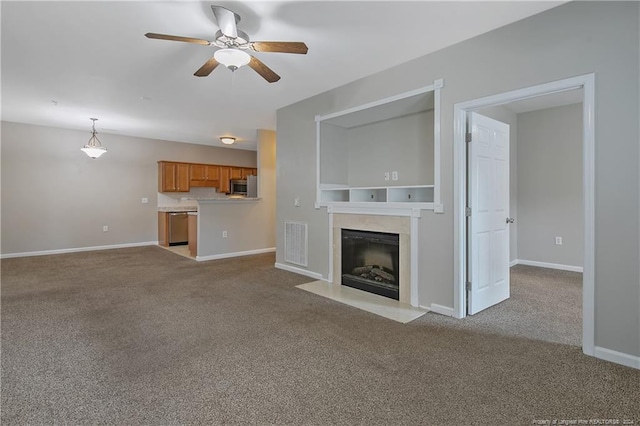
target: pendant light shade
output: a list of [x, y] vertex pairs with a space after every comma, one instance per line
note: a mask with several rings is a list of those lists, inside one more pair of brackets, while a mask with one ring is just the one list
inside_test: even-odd
[[89, 118], [93, 121], [92, 126], [92, 135], [89, 141], [81, 150], [87, 154], [87, 155], [93, 159], [95, 159], [99, 157], [103, 154], [107, 152], [106, 147], [103, 147], [97, 136], [97, 133], [95, 129], [95, 121], [97, 121], [97, 118]]

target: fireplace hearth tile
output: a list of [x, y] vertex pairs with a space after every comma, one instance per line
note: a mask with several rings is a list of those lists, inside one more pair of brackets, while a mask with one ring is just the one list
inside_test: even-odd
[[321, 280], [302, 284], [295, 287], [348, 305], [401, 323], [407, 323], [425, 314], [427, 311], [388, 298], [345, 286], [332, 284]]

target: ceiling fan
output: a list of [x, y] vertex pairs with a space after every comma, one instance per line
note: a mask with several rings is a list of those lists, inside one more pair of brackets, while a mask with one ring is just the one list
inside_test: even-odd
[[270, 83], [278, 81], [281, 77], [255, 57], [250, 55], [246, 51], [306, 54], [308, 49], [305, 43], [301, 42], [271, 41], [258, 41], [252, 42], [247, 34], [237, 29], [237, 24], [241, 19], [239, 15], [224, 7], [212, 5], [211, 7], [220, 30], [216, 32], [214, 41], [187, 37], [153, 33], [144, 34], [147, 38], [185, 42], [208, 46], [212, 45], [217, 48], [213, 57], [203, 64], [193, 75], [200, 77], [208, 76], [218, 65], [222, 64], [233, 71], [246, 64]]

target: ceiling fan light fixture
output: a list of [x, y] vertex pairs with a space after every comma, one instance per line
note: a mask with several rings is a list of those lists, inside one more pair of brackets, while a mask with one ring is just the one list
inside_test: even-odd
[[224, 144], [229, 145], [233, 144], [236, 140], [236, 138], [232, 137], [220, 137], [220, 141]]
[[251, 61], [251, 56], [247, 53], [241, 50], [232, 48], [226, 48], [218, 50], [214, 53], [214, 58], [220, 63], [232, 71], [234, 71], [244, 65], [246, 65]]
[[97, 118], [89, 118], [93, 121], [92, 128], [92, 135], [89, 141], [81, 150], [87, 154], [90, 158], [95, 159], [99, 157], [103, 154], [107, 152], [106, 147], [103, 147], [101, 143], [97, 137], [97, 132], [95, 129], [95, 121], [97, 121]]

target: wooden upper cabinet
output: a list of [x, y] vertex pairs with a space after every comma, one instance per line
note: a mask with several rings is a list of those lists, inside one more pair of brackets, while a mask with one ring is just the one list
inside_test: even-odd
[[231, 167], [231, 174], [230, 179], [234, 180], [238, 179], [238, 180], [243, 178], [242, 168], [238, 167]]
[[219, 188], [219, 192], [226, 193], [230, 192], [231, 167], [225, 166], [220, 166], [219, 170], [220, 174], [219, 182], [220, 182]]
[[246, 179], [247, 176], [252, 175], [257, 175], [257, 169], [253, 168], [242, 168], [241, 173], [241, 179]]
[[176, 168], [176, 172], [177, 192], [188, 192], [190, 189], [190, 165], [185, 163], [177, 163]]
[[190, 185], [197, 187], [219, 187], [220, 170], [220, 166], [215, 165], [197, 164], [190, 164]]
[[159, 192], [188, 192], [190, 189], [189, 180], [190, 182], [190, 168], [188, 163], [180, 163], [160, 161], [158, 164], [158, 188]]
[[206, 176], [207, 180], [211, 180], [215, 181], [219, 180], [220, 176], [220, 166], [214, 165], [207, 165], [206, 168]]
[[206, 170], [207, 166], [203, 164], [191, 164], [190, 175], [190, 180], [194, 181], [195, 180], [206, 180]]
[[159, 192], [189, 192], [191, 187], [213, 187], [218, 188], [218, 192], [225, 193], [230, 192], [230, 180], [238, 179], [236, 180], [245, 179], [250, 175], [257, 175], [257, 168], [251, 168], [219, 165], [188, 163], [184, 163], [165, 161], [158, 161], [158, 188]]

